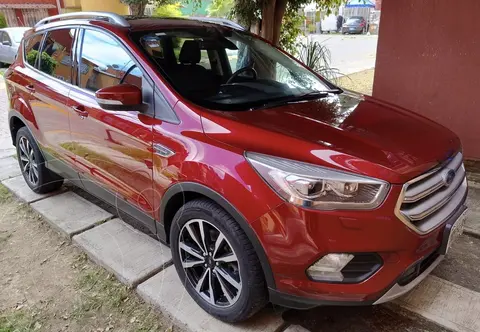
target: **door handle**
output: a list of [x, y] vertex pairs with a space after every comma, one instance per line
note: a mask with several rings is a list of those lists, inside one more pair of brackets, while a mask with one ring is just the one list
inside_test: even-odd
[[88, 111], [85, 110], [83, 106], [73, 106], [72, 108], [77, 114], [79, 116], [82, 118], [84, 118], [88, 117], [89, 114]]
[[33, 93], [35, 93], [35, 89], [33, 85], [31, 84], [24, 87], [26, 88], [28, 92]]

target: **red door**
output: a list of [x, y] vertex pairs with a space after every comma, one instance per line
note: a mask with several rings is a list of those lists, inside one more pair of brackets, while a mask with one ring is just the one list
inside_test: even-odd
[[85, 188], [144, 222], [151, 232], [155, 234], [155, 224], [153, 218], [152, 167], [152, 125], [148, 123], [148, 117], [136, 111], [108, 111], [101, 108], [95, 100], [95, 92], [99, 89], [118, 84], [122, 81], [134, 84], [147, 91], [152, 90], [146, 88], [142, 73], [125, 49], [114, 39], [103, 32], [85, 29], [81, 58], [79, 65], [79, 86], [71, 89], [69, 105], [71, 109], [71, 132], [77, 166], [81, 173], [82, 181]]

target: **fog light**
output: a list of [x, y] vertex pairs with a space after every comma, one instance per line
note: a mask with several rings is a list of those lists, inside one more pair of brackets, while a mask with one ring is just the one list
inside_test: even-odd
[[307, 269], [307, 273], [309, 277], [313, 279], [318, 281], [337, 282], [341, 282], [345, 279], [341, 271], [354, 257], [354, 255], [342, 253], [343, 254], [329, 254], [323, 257]]

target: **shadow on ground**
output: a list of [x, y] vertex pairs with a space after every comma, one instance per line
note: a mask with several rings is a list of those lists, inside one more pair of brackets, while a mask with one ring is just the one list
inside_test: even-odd
[[442, 328], [437, 325], [401, 308], [395, 305], [343, 307], [337, 306], [319, 307], [309, 310], [304, 311], [300, 310], [290, 310], [284, 313], [283, 317], [285, 321], [291, 324], [300, 325], [312, 332], [372, 332], [376, 331], [393, 332], [422, 332], [426, 331], [437, 332], [447, 332], [448, 330]]

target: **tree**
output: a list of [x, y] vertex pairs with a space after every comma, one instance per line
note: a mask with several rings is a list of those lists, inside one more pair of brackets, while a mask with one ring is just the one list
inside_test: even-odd
[[[261, 36], [276, 45], [279, 45], [281, 34], [281, 30], [283, 19], [287, 10], [297, 12], [303, 6], [313, 2], [310, 0], [235, 0], [235, 4], [233, 8], [233, 13], [243, 25], [250, 27], [254, 26], [259, 23], [257, 31]], [[319, 10], [323, 10], [329, 13], [331, 9], [337, 7], [346, 0], [314, 0]], [[197, 2], [202, 0], [193, 0]]]
[[121, 0], [121, 2], [129, 6], [130, 11], [131, 15], [136, 16], [143, 16], [144, 14], [145, 8], [148, 3], [152, 3], [156, 5], [158, 7], [166, 5], [171, 4], [175, 1], [171, 0], [151, 0], [153, 1], [147, 0]]

